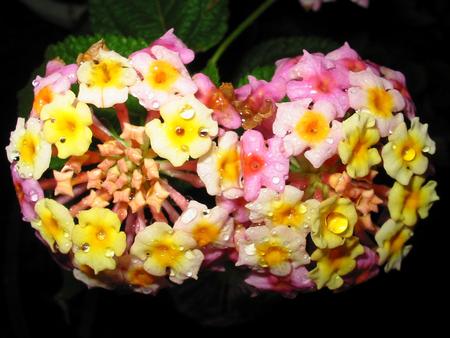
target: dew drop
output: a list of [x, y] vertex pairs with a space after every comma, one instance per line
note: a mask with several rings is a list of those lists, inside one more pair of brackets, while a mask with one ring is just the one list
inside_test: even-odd
[[84, 243], [81, 247], [82, 251], [86, 253], [89, 252], [90, 248], [90, 245], [88, 243]]
[[398, 147], [395, 145], [396, 144], [392, 145], [392, 149], [394, 150]]
[[198, 133], [200, 137], [207, 137], [209, 134], [208, 129], [204, 128], [200, 128]]
[[172, 269], [170, 272], [170, 276], [173, 277], [175, 276], [175, 273]]
[[66, 138], [62, 137], [61, 137], [59, 141], [61, 142], [59, 143], [65, 143], [66, 142]]
[[192, 221], [197, 215], [198, 214], [196, 209], [190, 208], [189, 208], [182, 214], [181, 219], [181, 221], [184, 223], [188, 223]]
[[153, 102], [152, 104], [152, 108], [155, 109], [159, 109], [160, 105], [159, 102]]
[[187, 278], [188, 277], [192, 277], [193, 276], [193, 272], [190, 271], [186, 273]]
[[328, 144], [333, 144], [334, 142], [335, 141], [331, 138], [327, 138], [326, 141]]
[[195, 115], [195, 111], [191, 108], [183, 110], [180, 114], [180, 117], [186, 120], [188, 120], [192, 119]]
[[110, 248], [107, 248], [105, 252], [105, 256], [110, 258], [114, 256], [115, 253], [113, 252], [115, 251]]
[[32, 81], [33, 88], [34, 87], [35, 87], [39, 85], [40, 83], [40, 81], [35, 79], [35, 80]]
[[176, 135], [181, 136], [182, 136], [186, 133], [185, 132], [184, 128], [178, 126], [178, 127], [175, 128], [175, 131]]
[[279, 177], [273, 177], [272, 179], [272, 183], [275, 184], [279, 184], [281, 180], [280, 179]]
[[202, 213], [205, 217], [206, 216], [210, 214], [210, 210], [208, 209], [206, 209], [202, 211]]
[[33, 191], [30, 194], [30, 200], [33, 202], [37, 202], [39, 197], [37, 193]]
[[178, 249], [180, 251], [184, 251], [185, 249], [185, 247], [183, 246], [179, 246]]
[[64, 231], [63, 234], [64, 238], [69, 238], [70, 236], [70, 234], [68, 232]]
[[228, 235], [224, 236], [223, 240], [226, 241], [227, 241], [231, 238], [229, 237], [231, 236]]

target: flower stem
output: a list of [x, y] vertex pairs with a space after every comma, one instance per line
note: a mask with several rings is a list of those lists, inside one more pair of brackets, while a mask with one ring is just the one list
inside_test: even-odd
[[211, 58], [208, 63], [212, 64], [216, 64], [222, 55], [232, 42], [246, 29], [265, 11], [276, 1], [274, 0], [266, 0], [258, 7], [238, 26], [221, 44], [217, 49]]

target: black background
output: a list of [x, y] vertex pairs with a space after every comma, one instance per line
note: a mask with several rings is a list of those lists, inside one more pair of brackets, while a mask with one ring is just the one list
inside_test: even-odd
[[[275, 329], [278, 336], [312, 334], [387, 334], [426, 329], [430, 336], [448, 322], [448, 301], [449, 243], [450, 211], [448, 207], [449, 170], [450, 58], [444, 50], [449, 44], [450, 2], [445, 0], [425, 1], [414, 0], [372, 1], [368, 11], [344, 0], [324, 5], [319, 13], [305, 13], [295, 0], [280, 0], [233, 44], [220, 63], [224, 80], [231, 80], [238, 61], [248, 48], [271, 37], [313, 33], [334, 39], [340, 43], [347, 41], [364, 57], [404, 72], [421, 118], [430, 123], [430, 133], [437, 143], [437, 153], [434, 158], [440, 201], [434, 206], [428, 219], [420, 223], [412, 242], [415, 247], [404, 262], [402, 272], [382, 273], [373, 280], [342, 293], [336, 294], [324, 291], [307, 295], [300, 295], [294, 300], [252, 299], [236, 304], [246, 315], [228, 322], [224, 314], [222, 321], [223, 327], [201, 325], [199, 319], [192, 319], [199, 311], [185, 310], [183, 315], [178, 311], [180, 303], [166, 291], [155, 297], [98, 290], [87, 291], [83, 288], [70, 300], [66, 312], [54, 299], [62, 284], [62, 275], [44, 247], [34, 236], [29, 224], [21, 222], [11, 182], [5, 152], [1, 151], [1, 221], [0, 225], [2, 274], [2, 289], [0, 306], [7, 311], [1, 318], [0, 332], [2, 337], [38, 337], [42, 336], [79, 337], [148, 336], [161, 335], [180, 336], [207, 333], [243, 334], [243, 329], [251, 329], [254, 334]], [[33, 69], [42, 64], [45, 47], [71, 33], [90, 32], [86, 14], [74, 28], [65, 29], [48, 22], [17, 1], [9, 1], [7, 11], [2, 9], [1, 68], [1, 148], [9, 143], [9, 132], [14, 129], [16, 118], [16, 91], [25, 85]], [[194, 304], [206, 312], [216, 298], [207, 299], [224, 285], [206, 282], [195, 288]], [[230, 27], [235, 27], [260, 1], [231, 1]], [[208, 55], [197, 58], [197, 67], [201, 67]], [[6, 14], [13, 22], [6, 21]]]

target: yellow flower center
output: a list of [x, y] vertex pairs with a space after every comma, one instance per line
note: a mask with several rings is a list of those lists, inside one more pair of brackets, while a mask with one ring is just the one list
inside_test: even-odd
[[257, 246], [258, 254], [261, 260], [260, 265], [263, 267], [269, 267], [276, 266], [284, 262], [289, 259], [289, 253], [287, 249], [279, 245], [273, 244], [262, 244]]
[[161, 91], [168, 91], [180, 75], [179, 71], [169, 63], [163, 60], [156, 60], [151, 63], [149, 70], [146, 76], [146, 79], [151, 87]]
[[195, 111], [190, 107], [184, 107], [182, 111], [176, 116], [166, 121], [166, 130], [167, 136], [173, 145], [185, 152], [189, 152], [189, 145], [199, 138], [207, 137], [209, 134], [207, 129], [203, 126], [195, 115]]
[[417, 209], [420, 202], [420, 196], [418, 192], [410, 192], [406, 198], [405, 205], [405, 209], [414, 210], [416, 210]]
[[330, 128], [328, 122], [324, 116], [320, 113], [311, 111], [307, 111], [302, 117], [296, 125], [295, 129], [299, 137], [304, 140], [310, 143], [318, 143], [324, 140], [328, 136]]
[[56, 239], [61, 235], [62, 230], [49, 209], [45, 208], [46, 209], [43, 209], [40, 215], [41, 220], [43, 229], [53, 238]]
[[59, 111], [56, 115], [56, 119], [51, 123], [54, 123], [54, 129], [58, 131], [60, 137], [59, 142], [64, 143], [67, 138], [71, 138], [75, 136], [84, 126], [80, 122], [77, 115], [75, 108], [72, 110]]
[[172, 267], [179, 259], [183, 252], [180, 248], [173, 244], [170, 239], [166, 239], [157, 243], [156, 245], [152, 246], [151, 252], [148, 253], [153, 256], [157, 260], [158, 264], [164, 267]]
[[391, 95], [387, 91], [382, 88], [375, 87], [368, 90], [368, 107], [371, 112], [375, 115], [382, 118], [388, 118], [392, 117], [392, 111], [394, 103]]
[[227, 182], [234, 182], [238, 180], [240, 175], [240, 158], [238, 152], [234, 149], [219, 152], [218, 157], [218, 167], [220, 174], [220, 180]]
[[98, 63], [92, 66], [91, 75], [91, 85], [101, 87], [122, 87], [121, 79], [123, 72], [123, 67], [121, 63], [113, 60], [103, 60]]
[[393, 254], [401, 251], [409, 237], [407, 236], [407, 232], [403, 231], [401, 231], [398, 233], [391, 239], [390, 244], [390, 250], [391, 254]]
[[30, 165], [34, 163], [35, 158], [38, 148], [39, 141], [38, 136], [30, 132], [26, 131], [19, 141], [17, 149], [20, 155], [20, 160]]
[[306, 206], [303, 204], [294, 205], [278, 201], [272, 203], [273, 208], [273, 212], [271, 216], [274, 223], [284, 225], [295, 227], [299, 226], [302, 221], [307, 210]]
[[49, 103], [52, 102], [54, 96], [52, 91], [50, 87], [46, 86], [47, 87], [42, 88], [36, 95], [33, 102], [33, 108], [38, 115], [39, 115], [43, 107], [44, 106]]
[[347, 218], [342, 214], [338, 212], [331, 212], [326, 218], [326, 223], [328, 230], [334, 233], [335, 234], [341, 234], [346, 231], [349, 225], [349, 222]]
[[197, 242], [197, 244], [201, 247], [203, 247], [215, 241], [217, 238], [219, 234], [220, 230], [215, 224], [213, 224], [206, 222], [200, 222], [194, 228], [192, 233], [194, 238]]
[[404, 160], [408, 162], [414, 160], [416, 157], [416, 151], [411, 147], [405, 147], [402, 151], [402, 156], [403, 160]]

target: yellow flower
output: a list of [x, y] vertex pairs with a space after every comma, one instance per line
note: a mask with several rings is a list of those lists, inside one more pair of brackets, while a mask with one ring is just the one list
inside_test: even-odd
[[389, 137], [389, 142], [382, 149], [383, 164], [387, 174], [399, 182], [404, 185], [408, 184], [413, 174], [422, 175], [428, 167], [428, 159], [423, 153], [435, 154], [435, 144], [428, 135], [428, 125], [420, 123], [418, 118], [414, 118], [411, 122], [411, 127], [408, 131], [405, 123], [400, 124]]
[[343, 285], [343, 280], [341, 276], [345, 276], [356, 268], [356, 258], [364, 253], [364, 249], [356, 236], [346, 239], [342, 246], [332, 249], [318, 249], [312, 254], [311, 259], [317, 262], [317, 266], [309, 274], [310, 278], [315, 281], [318, 289], [320, 289], [325, 286], [332, 290], [339, 288]]
[[55, 144], [58, 150], [58, 157], [64, 159], [72, 155], [79, 156], [83, 155], [88, 149], [92, 139], [92, 133], [89, 127], [92, 123], [92, 115], [89, 107], [84, 103], [75, 101], [75, 93], [68, 91], [63, 95], [57, 95], [52, 102], [44, 106], [41, 112], [41, 119], [45, 121], [43, 129], [44, 137], [50, 143]]
[[330, 197], [322, 202], [319, 207], [319, 219], [312, 224], [311, 235], [313, 241], [316, 246], [320, 248], [329, 248], [331, 249], [343, 245], [346, 239], [351, 237], [358, 217], [354, 204], [349, 199], [345, 198]]
[[51, 199], [44, 198], [38, 201], [35, 206], [35, 210], [38, 216], [37, 220], [31, 222], [32, 227], [38, 231], [43, 239], [47, 242], [50, 248], [54, 252], [59, 251], [64, 254], [68, 253], [72, 246], [71, 236], [74, 225], [73, 219], [68, 209], [61, 204]]
[[433, 203], [440, 199], [435, 190], [437, 185], [436, 181], [428, 181], [424, 186], [425, 179], [420, 176], [413, 176], [408, 186], [404, 186], [397, 182], [395, 182], [389, 193], [388, 202], [388, 207], [391, 218], [395, 221], [400, 221], [409, 226], [414, 226], [417, 222], [418, 215], [423, 219], [428, 217], [428, 213]]
[[374, 237], [378, 245], [379, 263], [381, 265], [386, 263], [384, 270], [387, 272], [394, 268], [400, 271], [402, 259], [407, 256], [412, 247], [411, 245], [405, 245], [409, 238], [412, 237], [413, 233], [411, 229], [400, 222], [396, 222], [391, 219], [387, 220]]
[[103, 270], [116, 268], [116, 261], [114, 257], [119, 257], [124, 253], [126, 246], [126, 237], [125, 233], [120, 231], [121, 223], [116, 213], [106, 208], [91, 208], [91, 209], [79, 212], [77, 216], [79, 223], [73, 228], [72, 237], [73, 244], [77, 246], [74, 257], [75, 263], [79, 265], [86, 265], [92, 268], [96, 274]]
[[166, 223], [160, 222], [155, 222], [138, 233], [132, 246], [129, 252], [144, 261], [144, 269], [150, 274], [154, 276], [165, 276], [168, 268], [170, 271], [169, 280], [179, 284], [188, 278], [197, 278], [197, 274], [204, 257], [201, 251], [196, 248], [197, 244], [195, 239], [188, 233], [180, 230], [176, 231]]
[[24, 178], [28, 178], [39, 179], [45, 171], [48, 169], [51, 157], [51, 146], [48, 142], [44, 140], [41, 130], [41, 124], [39, 120], [35, 118], [31, 118], [27, 121], [25, 129], [25, 121], [23, 118], [19, 118], [17, 122], [16, 129], [11, 134], [10, 139], [10, 143], [6, 148], [8, 160], [11, 162], [17, 161], [16, 168], [19, 174]]
[[371, 167], [381, 162], [381, 159], [377, 149], [371, 147], [380, 140], [380, 135], [375, 125], [375, 119], [366, 113], [355, 113], [343, 122], [344, 139], [339, 143], [338, 152], [343, 164], [346, 164], [346, 172], [353, 178], [367, 176]]
[[86, 60], [78, 67], [77, 76], [80, 83], [80, 88], [78, 96], [79, 100], [86, 103], [91, 103], [100, 108], [111, 107], [115, 104], [124, 102], [128, 99], [129, 87], [135, 83], [138, 79], [136, 71], [132, 68], [129, 60], [123, 57], [116, 52], [107, 50], [103, 42], [98, 42], [91, 47], [90, 60]]
[[211, 118], [212, 110], [205, 106], [192, 95], [173, 99], [161, 107], [160, 112], [161, 116], [164, 120], [163, 124], [158, 118], [151, 121], [146, 125], [146, 132], [150, 139], [152, 149], [161, 157], [168, 159], [175, 166], [180, 166], [191, 157], [198, 158], [208, 152], [211, 146], [211, 137], [217, 136], [218, 130], [218, 123]]

